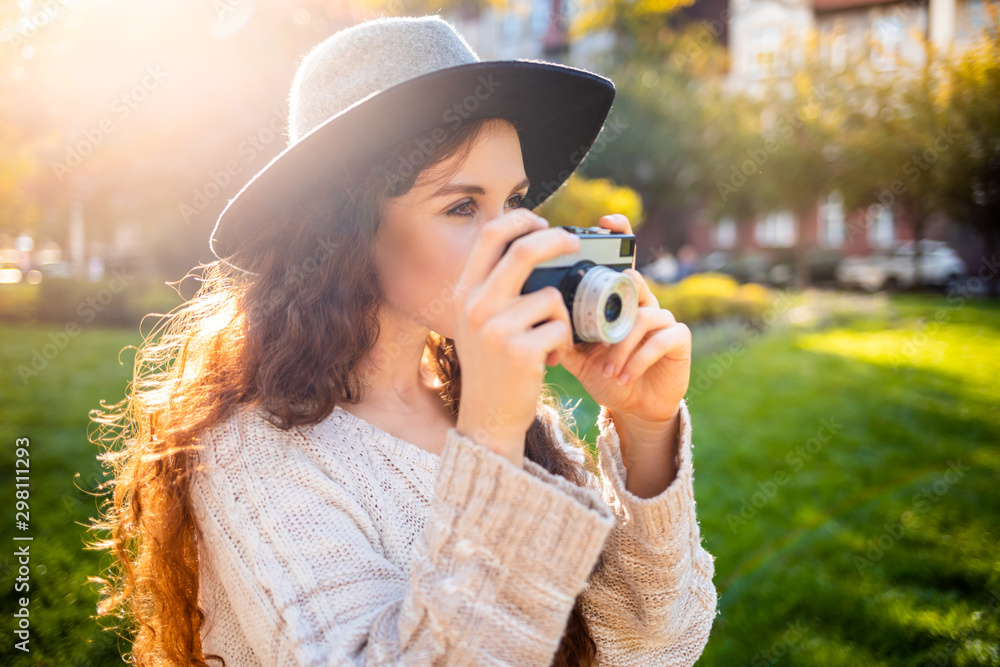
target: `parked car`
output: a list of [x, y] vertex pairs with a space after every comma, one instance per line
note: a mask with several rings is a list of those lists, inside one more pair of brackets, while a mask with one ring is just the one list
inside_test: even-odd
[[[715, 251], [705, 256], [701, 266], [702, 270], [722, 272], [732, 276], [740, 282], [752, 282], [780, 287], [788, 287], [793, 283], [795, 276], [795, 250], [791, 248], [771, 248], [773, 249], [751, 251], [738, 256], [726, 251]], [[824, 248], [808, 248], [806, 254], [809, 284], [833, 283], [835, 269], [843, 256], [841, 250]]]
[[817, 248], [808, 251], [808, 262], [810, 277], [810, 283], [814, 285], [834, 285], [836, 281], [836, 269], [844, 257], [843, 251], [835, 248]]
[[[899, 242], [893, 247], [864, 256], [846, 257], [837, 267], [836, 273], [838, 282], [847, 287], [859, 287], [869, 291], [888, 290], [915, 286], [916, 281], [914, 256], [915, 248], [913, 241]], [[920, 277], [922, 285], [936, 286], [945, 288], [968, 275], [967, 267], [955, 251], [943, 242], [924, 239], [921, 243]]]
[[737, 255], [729, 251], [717, 250], [706, 255], [702, 258], [699, 268], [703, 271], [712, 271], [728, 274], [741, 283], [749, 282], [764, 283], [768, 282], [768, 271], [771, 265], [771, 259], [764, 253], [750, 252]]

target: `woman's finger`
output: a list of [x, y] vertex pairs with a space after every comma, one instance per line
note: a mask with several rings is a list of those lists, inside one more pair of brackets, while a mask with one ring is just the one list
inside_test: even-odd
[[[501, 337], [525, 331], [546, 321], [555, 320], [562, 320], [567, 326], [571, 325], [568, 311], [561, 293], [556, 287], [546, 287], [512, 299], [508, 306], [497, 312], [484, 328], [483, 334]], [[566, 341], [572, 343], [570, 335]]]
[[626, 382], [633, 381], [641, 376], [652, 366], [665, 356], [677, 350], [685, 350], [690, 354], [691, 338], [690, 329], [683, 323], [676, 323], [666, 328], [658, 330], [650, 336], [628, 361], [620, 376], [626, 378]]
[[460, 298], [466, 296], [476, 287], [483, 283], [499, 259], [506, 244], [518, 237], [535, 230], [542, 230], [548, 226], [547, 222], [526, 208], [517, 208], [486, 223], [478, 234], [456, 286]]
[[630, 222], [625, 214], [610, 214], [601, 217], [598, 222], [598, 225], [604, 228], [609, 229], [615, 233], [633, 234]]
[[610, 347], [603, 371], [606, 377], [611, 377], [619, 375], [629, 359], [633, 351], [644, 340], [648, 333], [673, 325], [676, 321], [672, 313], [664, 308], [639, 308], [632, 330], [625, 338]]
[[551, 353], [564, 347], [572, 333], [570, 327], [563, 320], [551, 320], [539, 326], [515, 335], [511, 339], [514, 349], [518, 351], [514, 356], [514, 363], [524, 364], [544, 375], [546, 362], [550, 357]]
[[653, 306], [654, 307], [660, 307], [658, 300], [649, 287], [643, 275], [638, 271], [633, 268], [623, 270], [623, 272], [631, 277], [636, 286], [638, 293], [638, 303], [639, 307]]
[[484, 287], [488, 293], [503, 296], [517, 296], [530, 275], [535, 269], [537, 264], [562, 255], [576, 252], [580, 246], [579, 236], [558, 227], [554, 227], [522, 236], [513, 241], [484, 282]]

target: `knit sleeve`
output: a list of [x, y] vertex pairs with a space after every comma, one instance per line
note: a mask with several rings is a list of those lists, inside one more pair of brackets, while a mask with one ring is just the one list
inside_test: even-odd
[[[623, 464], [619, 438], [608, 409], [603, 405], [597, 420], [600, 432], [597, 440], [601, 478], [592, 482], [600, 487], [603, 498], [616, 515], [616, 524], [608, 539], [601, 565], [593, 574], [582, 598], [584, 613], [598, 649], [599, 665], [644, 665], [685, 666], [694, 664], [706, 645], [716, 612], [717, 592], [712, 581], [714, 574], [714, 559], [702, 546], [693, 493], [692, 443], [690, 415], [684, 399], [680, 405], [679, 467], [676, 477], [664, 491], [650, 499], [639, 498], [625, 488], [627, 470]], [[549, 476], [541, 469], [531, 468], [538, 476]], [[559, 441], [567, 446], [556, 428]]]
[[191, 504], [201, 535], [199, 554], [203, 546], [255, 655], [262, 664], [282, 666], [477, 664], [506, 665], [550, 664], [577, 596], [584, 589], [616, 519], [595, 489], [563, 489], [543, 481], [453, 430], [449, 429], [428, 517], [406, 572], [384, 557], [374, 519], [362, 506], [358, 496], [379, 483], [361, 469], [321, 469], [294, 447], [291, 434], [258, 438], [252, 429], [233, 433], [201, 451], [208, 464], [192, 478]]

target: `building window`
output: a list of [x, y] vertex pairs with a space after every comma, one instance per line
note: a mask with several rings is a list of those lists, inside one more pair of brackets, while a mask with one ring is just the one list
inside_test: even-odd
[[731, 248], [736, 245], [737, 235], [736, 224], [732, 218], [728, 217], [720, 220], [714, 225], [714, 240], [716, 248]]
[[905, 31], [902, 19], [897, 16], [876, 17], [873, 21], [871, 44], [871, 59], [872, 65], [875, 69], [885, 71], [896, 69], [901, 59]]
[[755, 227], [755, 240], [760, 247], [790, 247], [794, 245], [796, 240], [796, 227], [794, 217], [790, 211], [779, 211], [770, 213], [762, 218], [758, 218]]
[[829, 193], [825, 199], [820, 201], [819, 210], [819, 221], [820, 225], [819, 238], [821, 244], [828, 247], [842, 247], [845, 239], [845, 218], [843, 204], [843, 198], [840, 192], [835, 190]]
[[868, 216], [867, 241], [870, 248], [886, 248], [891, 246], [895, 240], [894, 227], [894, 216], [891, 209], [880, 204], [872, 204], [867, 211]]

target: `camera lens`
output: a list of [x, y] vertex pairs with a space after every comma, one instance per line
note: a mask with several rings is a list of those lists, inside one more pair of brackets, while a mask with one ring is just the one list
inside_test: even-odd
[[583, 271], [571, 272], [567, 275], [578, 281], [573, 294], [570, 312], [575, 332], [580, 339], [587, 342], [601, 341], [615, 343], [625, 339], [635, 321], [638, 308], [638, 292], [635, 284], [629, 276], [605, 266], [589, 266]]
[[621, 313], [622, 306], [621, 297], [616, 293], [614, 293], [609, 296], [605, 306], [605, 319], [609, 322], [615, 321]]

